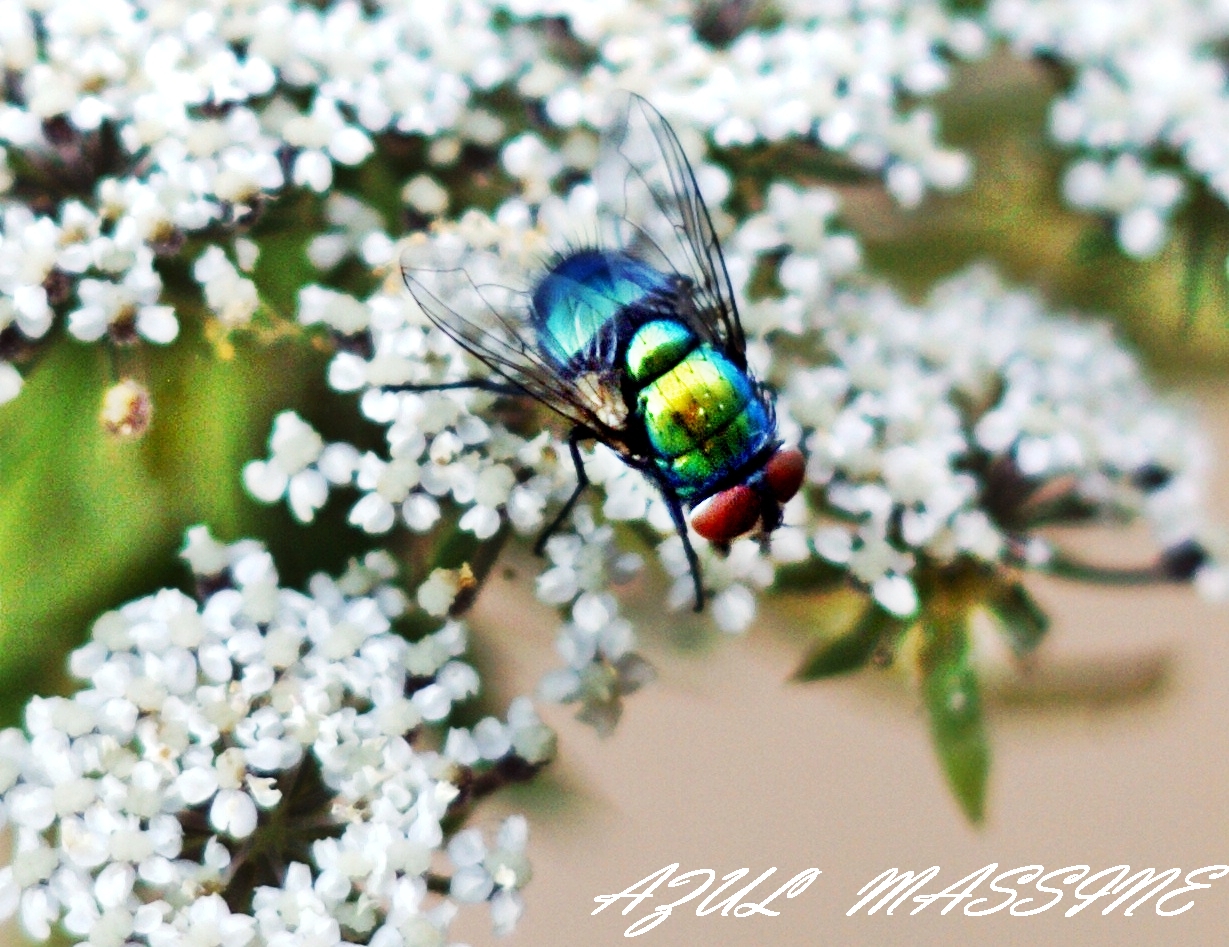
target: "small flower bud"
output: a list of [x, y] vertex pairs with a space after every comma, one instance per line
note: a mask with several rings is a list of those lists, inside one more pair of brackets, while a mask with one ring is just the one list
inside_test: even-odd
[[1194, 576], [1209, 560], [1208, 554], [1198, 542], [1192, 539], [1180, 543], [1166, 550], [1161, 556], [1161, 568], [1165, 575], [1175, 581], [1190, 581]]
[[458, 569], [435, 569], [417, 592], [418, 604], [429, 614], [437, 616], [449, 615], [454, 616], [468, 609], [476, 596], [478, 589], [478, 583], [469, 565], [465, 563]]
[[1153, 492], [1162, 488], [1171, 482], [1173, 478], [1173, 472], [1157, 463], [1149, 463], [1135, 471], [1131, 478], [1134, 485], [1146, 492]]
[[109, 434], [126, 439], [134, 439], [143, 436], [149, 427], [152, 415], [152, 400], [148, 389], [131, 379], [125, 379], [105, 392], [99, 417], [100, 423]]

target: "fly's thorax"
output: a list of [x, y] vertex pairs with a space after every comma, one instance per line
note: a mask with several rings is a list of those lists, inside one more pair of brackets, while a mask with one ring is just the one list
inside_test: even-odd
[[706, 344], [692, 348], [676, 365], [645, 386], [639, 393], [637, 406], [659, 469], [683, 499], [702, 494], [717, 482], [728, 479], [759, 456], [776, 436], [772, 416], [747, 373], [714, 347]]
[[[593, 351], [603, 337], [626, 339], [634, 328], [632, 314], [652, 297], [670, 293], [672, 285], [671, 278], [649, 265], [624, 252], [587, 249], [574, 252], [559, 259], [538, 284], [532, 295], [533, 318], [540, 350], [565, 373], [571, 373], [577, 363], [592, 360]], [[609, 347], [612, 354], [620, 347], [616, 344]]]

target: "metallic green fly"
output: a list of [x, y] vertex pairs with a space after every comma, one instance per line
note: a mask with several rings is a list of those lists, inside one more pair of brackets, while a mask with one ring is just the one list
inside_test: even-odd
[[472, 298], [440, 298], [414, 268], [403, 267], [404, 279], [418, 304], [437, 327], [504, 379], [503, 383], [483, 380], [437, 387], [474, 387], [531, 395], [570, 423], [569, 445], [578, 487], [538, 541], [539, 552], [589, 484], [578, 446], [584, 440], [601, 440], [657, 486], [683, 542], [694, 585], [696, 611], [703, 609], [703, 583], [683, 510], [687, 507], [694, 531], [720, 547], [758, 526], [765, 539], [781, 522], [781, 506], [800, 489], [806, 464], [799, 449], [781, 447], [771, 391], [756, 379], [747, 365], [745, 337], [719, 243], [693, 173], [674, 130], [649, 102], [629, 95], [603, 140], [594, 174], [601, 239], [556, 255], [526, 293], [505, 292], [497, 308], [471, 280]]

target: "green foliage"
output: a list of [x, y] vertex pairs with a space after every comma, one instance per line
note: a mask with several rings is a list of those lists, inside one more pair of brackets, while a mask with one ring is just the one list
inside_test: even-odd
[[1002, 579], [992, 587], [985, 603], [998, 621], [1014, 653], [1022, 657], [1032, 652], [1045, 636], [1049, 626], [1049, 619], [1021, 583]]
[[[187, 527], [205, 521], [219, 536], [266, 535], [273, 550], [302, 544], [290, 531], [302, 531], [282, 512], [259, 507], [248, 498], [239, 479], [243, 464], [263, 453], [272, 417], [278, 410], [312, 400], [322, 387], [323, 358], [298, 334], [266, 344], [243, 339], [234, 358], [222, 359], [203, 337], [204, 317], [179, 285], [181, 337], [172, 347], [119, 350], [111, 362], [103, 349], [59, 336], [45, 347], [19, 398], [0, 409], [0, 547], [5, 562], [0, 590], [0, 724], [16, 722], [29, 695], [65, 689], [65, 653], [85, 639], [93, 619], [109, 607], [162, 586], [183, 585], [187, 574], [175, 557]], [[150, 431], [138, 441], [117, 440], [97, 422], [103, 392], [120, 378], [132, 374], [150, 387], [154, 413]]]
[[976, 824], [983, 819], [990, 755], [982, 718], [982, 708], [976, 676], [969, 662], [968, 610], [956, 601], [933, 603], [924, 613], [919, 661], [922, 677], [922, 695], [929, 715], [932, 739], [950, 788], [967, 817]]
[[1184, 335], [1189, 335], [1195, 325], [1204, 304], [1210, 300], [1227, 319], [1224, 287], [1226, 274], [1223, 264], [1229, 248], [1229, 212], [1219, 198], [1212, 194], [1205, 184], [1200, 183], [1195, 188], [1184, 215], [1186, 254], [1183, 300], [1185, 309]]
[[822, 644], [811, 653], [795, 673], [795, 681], [812, 681], [848, 673], [863, 668], [881, 649], [892, 647], [908, 627], [908, 623], [894, 617], [871, 602], [852, 629]]

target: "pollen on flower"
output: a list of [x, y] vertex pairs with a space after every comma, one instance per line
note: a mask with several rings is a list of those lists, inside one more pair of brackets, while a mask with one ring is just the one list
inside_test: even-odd
[[477, 590], [477, 582], [469, 565], [465, 564], [459, 569], [435, 569], [418, 589], [417, 596], [418, 604], [429, 614], [438, 617], [457, 612], [456, 603], [465, 601]]

